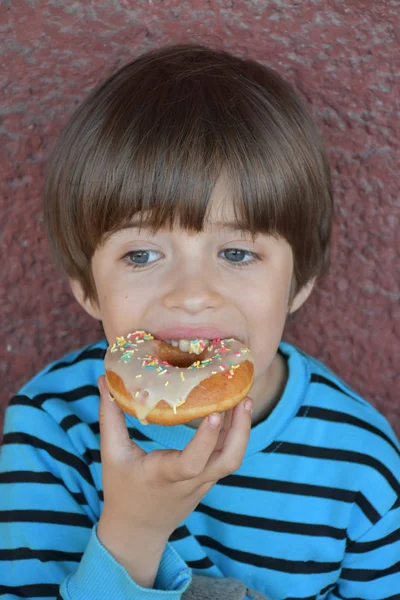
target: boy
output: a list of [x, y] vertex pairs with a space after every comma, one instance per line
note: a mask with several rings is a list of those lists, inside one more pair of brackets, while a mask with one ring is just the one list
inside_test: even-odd
[[[0, 591], [7, 597], [178, 599], [190, 597], [192, 576], [206, 576], [205, 582], [242, 581], [246, 597], [277, 599], [400, 599], [400, 446], [386, 420], [322, 364], [281, 340], [286, 318], [303, 304], [327, 266], [332, 207], [329, 169], [318, 131], [289, 84], [269, 69], [216, 50], [190, 45], [165, 48], [141, 56], [99, 85], [78, 109], [60, 139], [49, 168], [44, 193], [45, 218], [54, 252], [68, 275], [75, 297], [89, 314], [102, 322], [106, 339], [49, 365], [20, 391], [6, 412], [2, 462]], [[232, 412], [177, 427], [144, 426], [111, 403], [104, 388], [103, 357], [108, 342], [137, 329], [144, 329], [161, 339], [235, 337], [250, 347], [255, 359], [255, 380], [249, 396]], [[210, 597], [210, 589], [198, 587], [191, 597]]]

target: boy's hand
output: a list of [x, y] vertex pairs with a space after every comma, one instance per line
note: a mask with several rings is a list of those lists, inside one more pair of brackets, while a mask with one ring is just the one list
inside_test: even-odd
[[115, 401], [111, 403], [103, 375], [98, 381], [101, 397], [99, 419], [103, 477], [104, 505], [97, 531], [99, 539], [120, 564], [124, 566], [137, 584], [146, 587], [152, 587], [157, 573], [161, 557], [169, 537], [175, 529], [195, 508], [214, 483], [236, 470], [240, 467], [247, 446], [251, 425], [251, 401], [248, 397], [226, 416], [223, 428], [221, 424], [222, 415], [214, 414], [216, 422], [210, 417], [204, 418], [195, 435], [183, 451], [171, 450], [157, 450], [147, 453], [130, 440], [125, 422], [124, 414]]

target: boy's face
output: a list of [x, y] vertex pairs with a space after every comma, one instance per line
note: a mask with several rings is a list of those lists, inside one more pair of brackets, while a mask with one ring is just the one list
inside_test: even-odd
[[298, 309], [312, 290], [312, 283], [301, 290], [289, 305], [293, 272], [293, 257], [291, 247], [284, 239], [260, 234], [253, 241], [248, 233], [226, 228], [217, 223], [235, 221], [232, 207], [221, 183], [214, 190], [207, 225], [200, 234], [178, 229], [161, 230], [152, 237], [148, 230], [124, 229], [111, 236], [95, 253], [92, 260], [92, 270], [98, 296], [98, 304], [83, 297], [79, 284], [72, 282], [74, 294], [90, 315], [102, 321], [108, 342], [112, 343], [116, 338], [138, 329], [154, 332], [162, 329], [180, 326], [217, 328], [240, 340], [249, 347], [255, 359], [255, 382], [249, 394], [253, 399], [254, 418], [274, 403], [281, 392], [286, 378], [286, 373], [282, 358], [277, 352], [288, 313]]

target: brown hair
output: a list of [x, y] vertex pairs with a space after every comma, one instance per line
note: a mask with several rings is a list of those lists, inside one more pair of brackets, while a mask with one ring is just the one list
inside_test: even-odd
[[74, 113], [59, 139], [48, 169], [44, 190], [44, 214], [52, 249], [68, 276], [81, 282], [87, 296], [97, 298], [90, 267], [92, 256], [105, 236], [128, 224], [135, 213], [146, 214], [146, 222], [154, 233], [159, 227], [177, 223], [183, 228], [201, 231], [212, 191], [221, 174], [225, 173], [229, 180], [237, 222], [252, 233], [268, 233], [284, 237], [293, 248], [296, 289], [300, 288], [311, 279], [324, 273], [328, 264], [328, 250], [333, 206], [330, 171], [318, 129], [292, 87], [274, 71], [252, 60], [239, 58], [224, 51], [197, 45], [175, 45], [146, 53], [124, 66], [95, 88]]

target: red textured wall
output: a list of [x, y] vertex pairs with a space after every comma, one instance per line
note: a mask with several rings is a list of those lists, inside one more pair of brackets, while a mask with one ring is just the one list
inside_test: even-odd
[[400, 328], [399, 287], [399, 232], [398, 189], [400, 127], [395, 104], [399, 97], [399, 82], [395, 72], [398, 67], [400, 11], [396, 0], [309, 0], [191, 0], [107, 0], [63, 2], [48, 0], [5, 1], [1, 4], [2, 64], [4, 113], [0, 131], [2, 285], [1, 404], [4, 408], [11, 395], [44, 364], [100, 336], [100, 328], [75, 305], [65, 282], [52, 263], [45, 240], [39, 202], [46, 163], [60, 129], [76, 105], [98, 81], [141, 52], [170, 42], [189, 41], [217, 44], [238, 53], [251, 56], [278, 69], [301, 90], [324, 134], [333, 171], [336, 213], [331, 273], [289, 329], [286, 337], [321, 359], [383, 412], [400, 433], [400, 402], [398, 398], [398, 364]]

